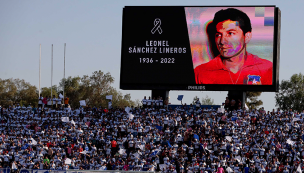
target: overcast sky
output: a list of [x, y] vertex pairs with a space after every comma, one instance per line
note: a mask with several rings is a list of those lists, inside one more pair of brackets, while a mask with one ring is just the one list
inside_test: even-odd
[[[10, 0], [8, 1], [0, 0], [0, 79], [15, 78], [23, 79], [38, 87], [39, 75], [39, 44], [42, 44], [42, 61], [41, 65], [42, 69], [41, 87], [51, 87], [51, 44], [54, 44], [54, 63], [53, 84], [58, 85], [63, 76], [63, 61], [64, 43], [67, 43], [66, 54], [66, 76], [76, 76], [91, 75], [93, 71], [100, 70], [106, 72], [110, 72], [115, 79], [113, 86], [119, 90], [121, 47], [122, 21], [122, 11], [124, 6], [138, 6], [185, 5], [189, 6], [220, 5], [275, 5], [281, 9], [282, 18], [281, 23], [281, 41], [280, 80], [288, 80], [290, 76], [296, 73], [304, 72], [303, 68], [304, 62], [302, 52], [304, 48], [303, 42], [304, 38], [303, 30], [304, 4], [304, 0], [295, 0], [291, 1], [283, 0], [257, 0], [253, 1], [241, 0], [232, 0], [228, 1], [224, 0], [211, 1], [203, 0], [156, 0], [152, 1], [128, 0], [46, 0]], [[212, 98], [216, 104], [221, 104], [228, 92], [205, 92], [183, 91], [170, 91], [170, 102], [177, 105], [177, 95], [184, 95], [183, 102], [190, 103], [194, 96], [204, 97], [207, 95]], [[261, 98], [267, 111], [275, 107], [275, 93], [262, 93]], [[132, 99], [141, 99], [146, 95], [150, 95], [152, 91], [136, 91], [120, 90], [124, 93], [131, 93]]]

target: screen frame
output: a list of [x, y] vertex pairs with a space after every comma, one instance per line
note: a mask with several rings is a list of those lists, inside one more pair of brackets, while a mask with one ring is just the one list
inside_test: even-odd
[[[281, 12], [279, 8], [274, 5], [265, 5], [243, 6], [228, 6], [223, 6], [126, 6], [123, 8], [122, 19], [122, 39], [121, 49], [120, 84], [120, 89], [127, 90], [185, 90], [208, 91], [252, 91], [273, 92], [278, 92], [279, 86], [279, 71], [280, 49], [280, 43], [281, 21]], [[156, 7], [212, 7], [274, 7], [274, 24], [273, 57], [273, 68], [272, 85], [242, 85], [220, 84], [191, 84], [187, 85], [183, 84], [179, 85], [173, 84], [165, 84], [161, 83], [145, 84], [140, 82], [131, 84], [122, 82], [122, 73], [124, 65], [122, 64], [124, 56], [122, 51], [126, 48], [124, 36], [124, 20], [127, 14], [126, 14], [124, 9], [129, 7], [134, 8], [147, 7], [151, 8]]]

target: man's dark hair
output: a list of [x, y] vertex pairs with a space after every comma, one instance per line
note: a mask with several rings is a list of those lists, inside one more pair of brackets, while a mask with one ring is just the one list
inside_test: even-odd
[[246, 13], [237, 9], [231, 8], [227, 8], [229, 9], [223, 10], [223, 9], [215, 13], [213, 21], [214, 26], [215, 26], [220, 22], [227, 20], [236, 21], [238, 22], [241, 29], [242, 29], [244, 36], [247, 32], [251, 32], [252, 30], [251, 23], [249, 18]]

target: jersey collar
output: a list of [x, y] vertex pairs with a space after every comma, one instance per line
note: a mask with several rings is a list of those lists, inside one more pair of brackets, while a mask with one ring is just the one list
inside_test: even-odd
[[[244, 69], [245, 68], [256, 65], [261, 64], [262, 64], [262, 60], [257, 56], [247, 52], [246, 51], [247, 57], [242, 68]], [[215, 60], [215, 64], [217, 65], [213, 66], [215, 68], [212, 70], [224, 70], [229, 71], [225, 65], [223, 63], [220, 57], [220, 55], [219, 55], [213, 60]]]

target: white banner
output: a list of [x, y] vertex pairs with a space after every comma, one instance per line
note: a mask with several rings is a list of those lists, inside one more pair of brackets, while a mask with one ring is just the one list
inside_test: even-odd
[[12, 165], [12, 169], [18, 169], [15, 164], [15, 162], [13, 162]]
[[225, 137], [230, 143], [232, 141], [232, 137], [231, 136], [227, 136]]
[[61, 117], [62, 122], [69, 122], [69, 117]]
[[71, 165], [71, 159], [67, 158], [66, 157], [65, 164], [69, 165], [70, 163]]
[[113, 96], [112, 95], [108, 95], [107, 94], [106, 99], [112, 100]]
[[286, 143], [291, 144], [289, 145], [294, 145], [296, 143], [289, 138]]
[[234, 171], [229, 167], [225, 170], [229, 173], [233, 173]]
[[86, 154], [90, 152], [85, 150], [79, 153], [81, 153], [82, 154]]
[[220, 113], [224, 113], [225, 111], [225, 109], [223, 108], [218, 108], [218, 111], [216, 112]]
[[119, 151], [119, 155], [120, 153], [121, 155], [127, 150], [123, 149], [120, 149]]
[[206, 149], [208, 152], [213, 153], [213, 150]]
[[134, 115], [130, 113], [128, 114], [129, 120], [133, 120], [134, 116]]
[[248, 107], [246, 103], [245, 105], [245, 109], [248, 110], [250, 109]]
[[86, 104], [85, 100], [80, 100], [82, 101], [78, 101], [80, 102], [80, 106], [86, 106]]
[[145, 147], [145, 145], [139, 145], [139, 148], [142, 150], [140, 151], [144, 151]]
[[296, 171], [300, 173], [302, 173], [301, 166], [299, 165]]
[[33, 145], [37, 145], [37, 141], [35, 141], [32, 137], [32, 143]]
[[297, 121], [301, 121], [301, 119], [299, 118], [293, 118], [292, 122]]
[[75, 123], [72, 119], [70, 123], [74, 125], [75, 125]]
[[131, 109], [130, 107], [126, 107], [125, 110], [128, 114], [129, 113]]
[[239, 163], [241, 161], [241, 157], [240, 156], [236, 156], [235, 158]]

